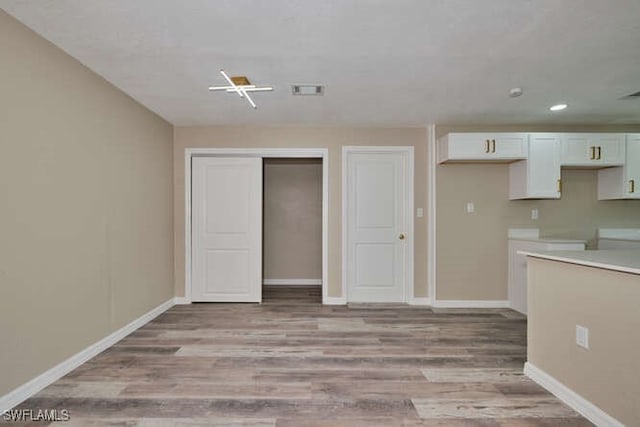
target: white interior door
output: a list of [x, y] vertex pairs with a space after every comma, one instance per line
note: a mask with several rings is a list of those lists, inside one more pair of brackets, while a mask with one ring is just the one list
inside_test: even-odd
[[252, 158], [194, 157], [192, 168], [192, 301], [227, 302], [261, 302], [262, 264], [262, 158]]
[[406, 292], [407, 280], [413, 275], [408, 275], [408, 251], [414, 246], [408, 222], [409, 207], [407, 153], [402, 151], [390, 152], [348, 152], [346, 164], [347, 242], [346, 270], [348, 302], [406, 302], [408, 297]]

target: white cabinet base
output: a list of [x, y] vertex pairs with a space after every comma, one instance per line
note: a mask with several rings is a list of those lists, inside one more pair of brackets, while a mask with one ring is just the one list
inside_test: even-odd
[[525, 238], [510, 238], [508, 245], [509, 258], [508, 265], [508, 295], [511, 308], [523, 314], [527, 314], [527, 267], [526, 256], [518, 253], [520, 251], [585, 250], [585, 241], [579, 240], [547, 239]]

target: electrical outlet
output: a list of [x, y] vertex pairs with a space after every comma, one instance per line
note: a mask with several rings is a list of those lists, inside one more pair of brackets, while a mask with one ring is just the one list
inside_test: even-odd
[[416, 216], [419, 218], [421, 218], [425, 215], [424, 214], [423, 208], [417, 208]]
[[537, 208], [533, 208], [531, 211], [531, 219], [533, 220], [537, 220], [539, 217], [539, 212]]
[[475, 206], [473, 202], [468, 202], [466, 205], [466, 211], [467, 213], [471, 213], [475, 212]]
[[576, 326], [576, 343], [577, 345], [586, 349], [589, 349], [589, 329], [583, 326], [577, 325]]

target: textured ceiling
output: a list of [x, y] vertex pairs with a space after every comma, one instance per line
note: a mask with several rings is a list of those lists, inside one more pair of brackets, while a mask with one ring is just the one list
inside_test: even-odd
[[[640, 1], [636, 0], [296, 0], [0, 0], [0, 7], [61, 48], [150, 109], [176, 125], [285, 125], [422, 126], [432, 123], [640, 123], [640, 99], [619, 99], [640, 89]], [[275, 86], [275, 92], [255, 93], [256, 111], [234, 94], [207, 92], [208, 85], [225, 83], [217, 71], [223, 67], [230, 75], [246, 74], [254, 84]], [[326, 86], [324, 97], [292, 97], [291, 84], [318, 83]], [[552, 114], [547, 107], [558, 102], [569, 103], [569, 110]], [[518, 85], [525, 90], [521, 98], [508, 98], [508, 90]]]

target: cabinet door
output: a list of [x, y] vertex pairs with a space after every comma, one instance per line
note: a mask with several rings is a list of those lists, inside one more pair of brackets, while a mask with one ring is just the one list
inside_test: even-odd
[[471, 160], [482, 160], [488, 158], [491, 154], [491, 142], [489, 136], [482, 134], [450, 134], [448, 137], [448, 156], [450, 159]]
[[631, 198], [640, 198], [640, 134], [627, 134], [626, 151], [626, 182], [623, 183], [625, 187], [627, 195]]
[[527, 160], [517, 162], [509, 164], [509, 200], [528, 199], [555, 199], [560, 198], [560, 177], [561, 173], [560, 160], [560, 134], [544, 133], [533, 133], [529, 135]]
[[624, 151], [625, 161], [622, 166], [605, 168], [598, 171], [598, 200], [604, 200], [629, 199], [640, 199], [640, 188], [637, 187], [640, 182], [640, 134], [628, 134], [626, 137], [626, 142]]
[[561, 145], [561, 159], [562, 165], [568, 166], [589, 167], [599, 167], [623, 165], [625, 157], [625, 134], [584, 134], [563, 134]]
[[529, 197], [552, 198], [560, 198], [560, 181], [561, 177], [560, 154], [560, 137], [556, 134], [531, 134], [529, 139], [528, 172], [528, 180], [527, 184]]
[[596, 162], [609, 166], [617, 166], [625, 164], [625, 134], [601, 134], [599, 135], [595, 135], [591, 140], [596, 152]]
[[589, 135], [587, 134], [564, 134], [562, 138], [561, 147], [561, 163], [564, 165], [578, 165], [591, 164], [595, 159], [595, 153], [592, 148], [594, 144], [590, 144]]
[[491, 140], [491, 149], [493, 157], [508, 159], [526, 158], [527, 134], [496, 134]]
[[494, 134], [476, 133], [452, 133], [439, 142], [439, 162], [454, 161], [485, 161], [494, 162], [517, 160], [526, 158], [526, 151], [528, 134], [524, 133], [498, 133]]

